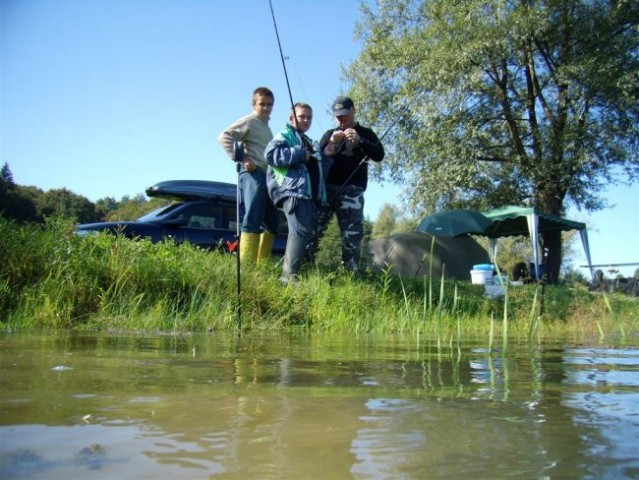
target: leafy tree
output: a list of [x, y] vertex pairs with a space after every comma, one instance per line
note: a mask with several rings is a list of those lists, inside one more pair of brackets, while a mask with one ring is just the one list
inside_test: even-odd
[[406, 217], [398, 206], [390, 204], [384, 204], [379, 212], [377, 220], [373, 223], [371, 237], [372, 239], [389, 236], [395, 233], [402, 232], [415, 231], [419, 221], [415, 218]]
[[36, 204], [40, 218], [44, 218], [50, 216], [60, 216], [68, 218], [74, 218], [77, 222], [82, 223], [92, 222], [97, 220], [95, 209], [95, 205], [86, 198], [76, 194], [65, 188], [61, 189], [53, 189], [44, 193], [37, 198]]
[[7, 209], [5, 204], [8, 200], [9, 193], [15, 185], [12, 174], [7, 163], [4, 163], [0, 171], [0, 212]]
[[110, 213], [118, 208], [118, 202], [112, 197], [103, 197], [105, 198], [98, 199], [95, 204], [96, 215], [97, 215], [99, 221], [103, 221], [107, 218]]
[[369, 267], [370, 259], [369, 255], [367, 254], [368, 250], [368, 244], [372, 237], [373, 222], [372, 222], [367, 218], [365, 218], [363, 224], [363, 236], [360, 251], [360, 268], [365, 269]]
[[416, 231], [421, 219], [417, 217], [409, 217], [404, 215], [398, 220], [396, 228], [394, 233], [401, 232], [411, 232]]
[[134, 197], [124, 196], [118, 204], [117, 208], [108, 212], [106, 218], [110, 221], [132, 221], [151, 211], [164, 205], [167, 205], [172, 202], [165, 199], [155, 198], [147, 201], [144, 194], [139, 194]]
[[[15, 185], [0, 190], [0, 215], [22, 222], [36, 222], [38, 218], [35, 199], [43, 192], [33, 187], [27, 187]], [[0, 184], [5, 182], [0, 180]]]
[[401, 214], [399, 207], [391, 204], [383, 204], [378, 215], [378, 217], [373, 226], [372, 231], [372, 238], [379, 238], [391, 235], [394, 231], [397, 225], [398, 219]]
[[[569, 204], [592, 211], [607, 207], [599, 192], [606, 183], [635, 182], [639, 175], [638, 143], [639, 135], [639, 11], [634, 0], [377, 0], [375, 8], [362, 4], [363, 19], [356, 31], [364, 46], [360, 55], [345, 71], [362, 120], [390, 125], [404, 104], [407, 108], [396, 125], [387, 158], [378, 172], [406, 185], [414, 207], [429, 211], [459, 207], [483, 209], [528, 202], [549, 214], [562, 215]], [[548, 252], [547, 269], [550, 281], [556, 281], [561, 264], [561, 232], [542, 232], [542, 240]]]

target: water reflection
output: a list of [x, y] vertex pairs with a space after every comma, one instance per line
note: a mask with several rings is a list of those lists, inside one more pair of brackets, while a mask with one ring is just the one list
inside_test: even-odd
[[0, 478], [462, 478], [636, 478], [639, 469], [635, 446], [639, 438], [637, 407], [639, 400], [639, 350], [628, 347], [618, 348], [523, 345], [509, 347], [508, 353], [489, 352], [483, 340], [447, 347], [410, 338], [336, 337], [313, 335], [246, 336], [120, 336], [70, 335], [6, 335], [0, 338]]

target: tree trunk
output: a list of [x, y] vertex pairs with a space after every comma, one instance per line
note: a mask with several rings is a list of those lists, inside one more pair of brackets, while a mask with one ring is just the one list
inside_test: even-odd
[[557, 230], [542, 233], [542, 243], [543, 249], [541, 253], [540, 261], [545, 264], [545, 268], [546, 282], [552, 284], [558, 283], [560, 270], [562, 261], [562, 242], [561, 231]]

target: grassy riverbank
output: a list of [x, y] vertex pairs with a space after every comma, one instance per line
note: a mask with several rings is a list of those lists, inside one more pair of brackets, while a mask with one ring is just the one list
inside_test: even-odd
[[275, 259], [263, 268], [242, 270], [241, 315], [237, 312], [237, 270], [235, 257], [227, 254], [206, 252], [185, 245], [177, 247], [170, 243], [154, 244], [144, 241], [132, 241], [105, 234], [82, 238], [75, 236], [71, 223], [53, 220], [44, 227], [18, 225], [0, 218], [0, 256], [0, 321], [3, 329], [34, 329], [38, 328], [181, 332], [235, 329], [241, 319], [242, 328], [260, 330], [300, 327], [316, 330], [346, 332], [412, 332], [450, 340], [469, 335], [507, 336], [525, 339], [567, 335], [601, 336], [634, 334], [639, 327], [639, 299], [627, 296], [593, 294], [582, 286], [537, 286], [509, 287], [506, 300], [488, 300], [483, 295], [483, 287], [464, 282], [401, 279], [386, 272], [365, 274], [355, 277], [345, 272], [321, 272], [307, 266], [301, 284], [294, 288], [283, 287], [277, 280], [279, 269]]

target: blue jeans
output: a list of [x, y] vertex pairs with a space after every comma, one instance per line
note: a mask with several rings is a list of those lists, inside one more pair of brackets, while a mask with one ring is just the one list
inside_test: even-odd
[[260, 233], [266, 231], [277, 234], [279, 226], [279, 213], [268, 196], [266, 181], [266, 174], [263, 170], [257, 169], [250, 173], [242, 166], [239, 175], [239, 180], [241, 187], [244, 206], [244, 213], [242, 221], [241, 231], [249, 233]]

